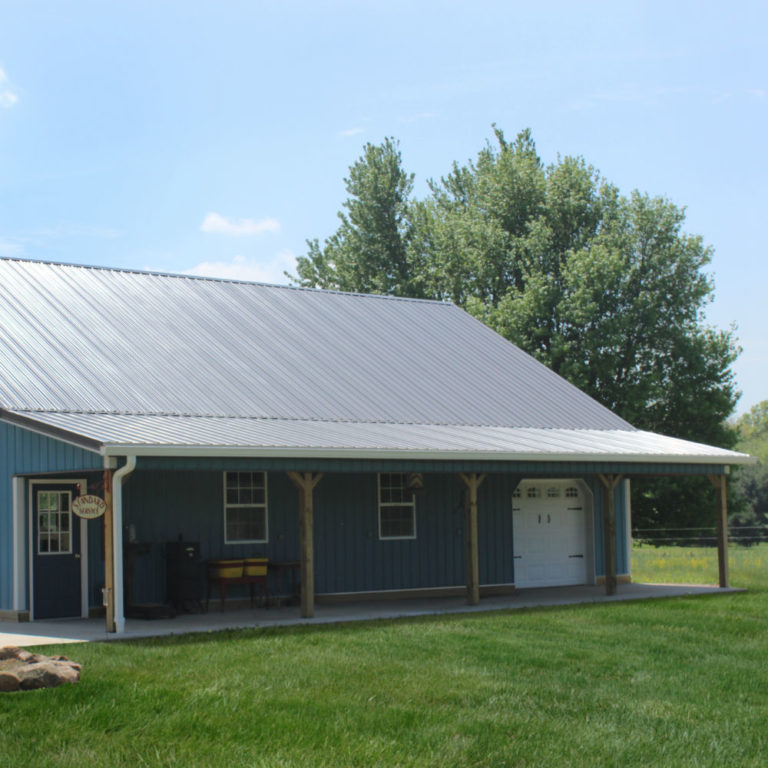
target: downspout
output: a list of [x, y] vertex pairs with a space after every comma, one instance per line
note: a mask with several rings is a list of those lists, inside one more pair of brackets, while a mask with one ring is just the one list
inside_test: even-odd
[[114, 570], [114, 611], [115, 633], [122, 634], [125, 630], [123, 573], [123, 519], [122, 490], [123, 480], [133, 472], [136, 466], [136, 455], [127, 455], [125, 464], [114, 473], [113, 480], [113, 532]]

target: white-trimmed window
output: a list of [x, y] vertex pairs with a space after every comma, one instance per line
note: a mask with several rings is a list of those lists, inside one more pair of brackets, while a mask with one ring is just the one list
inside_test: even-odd
[[267, 479], [266, 472], [224, 472], [224, 539], [226, 544], [245, 543], [263, 543], [268, 541]]
[[416, 539], [415, 497], [412, 490], [407, 488], [407, 473], [380, 473], [378, 477], [379, 519], [379, 539]]

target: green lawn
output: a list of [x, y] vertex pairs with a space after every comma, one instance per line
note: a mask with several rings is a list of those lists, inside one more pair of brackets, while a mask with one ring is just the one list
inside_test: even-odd
[[[61, 647], [57, 649], [85, 665], [80, 685], [0, 696], [0, 766], [456, 766], [765, 766], [768, 762], [768, 544], [754, 549], [731, 549], [732, 582], [750, 589], [744, 594], [467, 615], [308, 628], [232, 632], [146, 641]], [[635, 552], [635, 578], [660, 581], [714, 582], [716, 575], [715, 550], [640, 549]], [[704, 557], [712, 566], [700, 572], [697, 562]]]

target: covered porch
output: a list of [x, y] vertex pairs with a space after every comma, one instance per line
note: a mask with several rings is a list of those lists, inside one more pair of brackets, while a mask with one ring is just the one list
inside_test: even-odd
[[[129, 637], [156, 633], [167, 624], [167, 634], [231, 626], [265, 626], [313, 620], [319, 622], [473, 610], [525, 607], [566, 602], [592, 602], [596, 597], [630, 599], [644, 595], [645, 585], [630, 584], [628, 489], [621, 491], [628, 477], [666, 472], [696, 475], [714, 484], [718, 518], [719, 587], [728, 588], [726, 483], [724, 466], [697, 464], [662, 468], [655, 464], [622, 463], [373, 461], [312, 461], [198, 457], [172, 458], [142, 457], [92, 475], [89, 481], [100, 485], [108, 505], [103, 520], [80, 521], [81, 529], [88, 531], [90, 555], [76, 565], [81, 574], [82, 617], [98, 606], [102, 583], [107, 587], [106, 619], [94, 619], [97, 639], [109, 631]], [[284, 585], [299, 605], [261, 611], [230, 611], [214, 597], [216, 611], [187, 614], [182, 607], [175, 618], [144, 620], [130, 611], [134, 577], [139, 595], [143, 575], [146, 599], [168, 603], [162, 550], [182, 535], [203, 545], [194, 555], [203, 562], [224, 556], [238, 558], [265, 557], [270, 563], [295, 565]], [[526, 589], [518, 567], [523, 549], [512, 530], [520, 513], [519, 488], [524, 477], [546, 494], [553, 483], [563, 482], [564, 498], [574, 483], [584, 488], [583, 534], [586, 566], [578, 580], [551, 582], [555, 589]], [[264, 469], [263, 491], [270, 489], [269, 539], [260, 544], [232, 544], [223, 533], [222, 488], [226, 489], [229, 476], [249, 472], [255, 464]], [[381, 539], [381, 472], [408, 476], [418, 469], [421, 487], [411, 510], [415, 535]], [[46, 489], [66, 479], [49, 480], [31, 479], [29, 499], [19, 492], [17, 514], [19, 532], [28, 526], [34, 546], [32, 487]], [[138, 531], [138, 545], [155, 556], [131, 563], [132, 535]], [[345, 604], [325, 602], [334, 596], [345, 595]], [[35, 611], [35, 625], [49, 623]], [[436, 590], [441, 587], [453, 590], [450, 598]], [[91, 626], [83, 618], [75, 626]], [[415, 599], [414, 588], [425, 592]], [[554, 478], [580, 478], [571, 482]]]
[[222, 631], [232, 629], [265, 629], [276, 627], [341, 623], [497, 611], [506, 611], [544, 607], [726, 594], [745, 590], [719, 586], [621, 583], [613, 594], [607, 595], [604, 586], [592, 585], [529, 589], [521, 589], [511, 595], [484, 597], [480, 604], [468, 604], [465, 597], [445, 597], [339, 602], [316, 602], [314, 618], [302, 618], [300, 605], [272, 608], [214, 610], [204, 613], [182, 614], [173, 619], [145, 620], [127, 618], [123, 634], [107, 633], [103, 618], [39, 621], [28, 623], [0, 622], [0, 647], [8, 645], [29, 646], [122, 640]]

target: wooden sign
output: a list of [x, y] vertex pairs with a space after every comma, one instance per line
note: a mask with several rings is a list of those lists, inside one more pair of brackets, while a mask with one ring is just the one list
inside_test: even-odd
[[95, 519], [101, 517], [106, 512], [106, 502], [100, 497], [91, 494], [87, 494], [77, 497], [72, 503], [72, 511], [79, 517], [85, 519]]

